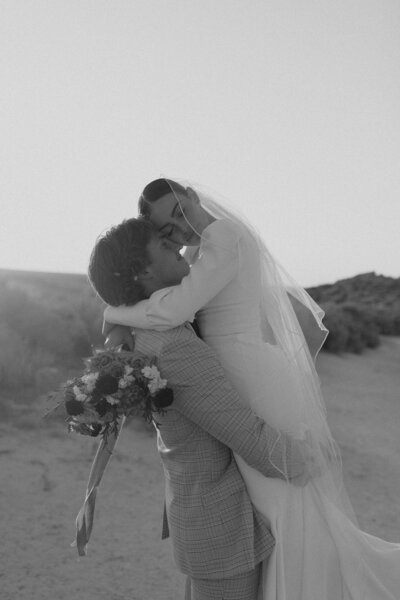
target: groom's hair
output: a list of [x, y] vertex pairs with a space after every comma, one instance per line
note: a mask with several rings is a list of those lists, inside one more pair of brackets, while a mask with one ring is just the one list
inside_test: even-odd
[[151, 214], [151, 206], [162, 197], [173, 192], [177, 192], [186, 196], [186, 188], [175, 181], [163, 178], [160, 178], [149, 183], [144, 189], [138, 201], [138, 208], [140, 215], [146, 218], [149, 218]]
[[143, 219], [131, 218], [110, 229], [98, 238], [91, 254], [88, 271], [89, 280], [96, 291], [103, 301], [109, 305], [116, 306], [123, 304], [132, 305], [145, 298], [146, 295], [140, 282], [135, 279], [145, 268], [150, 262], [147, 252], [147, 247], [154, 233], [151, 223]]

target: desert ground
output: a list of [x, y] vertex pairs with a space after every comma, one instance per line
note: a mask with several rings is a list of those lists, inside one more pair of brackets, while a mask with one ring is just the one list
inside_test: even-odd
[[[1, 520], [0, 595], [3, 600], [69, 600], [73, 598], [88, 600], [173, 600], [183, 597], [184, 577], [178, 573], [174, 565], [170, 541], [160, 541], [163, 501], [163, 474], [156, 450], [154, 434], [139, 422], [131, 422], [123, 432], [116, 451], [105, 474], [97, 500], [94, 529], [87, 556], [78, 559], [76, 549], [70, 546], [75, 534], [74, 520], [84, 497], [86, 480], [98, 442], [93, 439], [67, 433], [62, 423], [53, 419], [42, 420], [46, 403], [45, 396], [26, 393], [15, 399], [0, 393], [2, 411], [0, 457], [2, 478], [0, 500]], [[381, 347], [360, 354], [336, 356], [322, 353], [317, 362], [327, 405], [329, 422], [342, 451], [345, 481], [361, 526], [366, 531], [392, 541], [400, 541], [400, 338], [384, 338]]]

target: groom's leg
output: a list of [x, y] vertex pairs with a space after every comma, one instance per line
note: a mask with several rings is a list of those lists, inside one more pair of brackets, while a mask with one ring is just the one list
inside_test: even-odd
[[216, 579], [188, 579], [185, 600], [257, 600], [259, 587], [261, 583], [261, 563], [251, 571], [238, 575], [234, 577], [220, 580]]

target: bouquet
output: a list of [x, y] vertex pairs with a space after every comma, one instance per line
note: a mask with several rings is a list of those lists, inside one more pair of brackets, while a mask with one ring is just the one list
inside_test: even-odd
[[82, 375], [66, 382], [62, 387], [60, 393], [67, 415], [68, 431], [97, 437], [100, 433], [105, 439], [111, 433], [117, 434], [120, 419], [131, 415], [144, 417], [147, 422], [155, 422], [154, 413], [162, 413], [173, 401], [173, 391], [167, 387], [167, 381], [163, 379], [153, 359], [137, 353], [118, 351], [96, 351], [94, 355], [85, 360], [85, 369]]
[[154, 413], [163, 413], [173, 400], [173, 392], [167, 385], [167, 381], [162, 378], [154, 360], [141, 354], [121, 351], [97, 351], [89, 358], [85, 359], [85, 369], [82, 375], [66, 382], [57, 394], [61, 399], [58, 405], [63, 404], [67, 414], [68, 430], [86, 435], [95, 436], [101, 434], [102, 438], [92, 465], [87, 486], [84, 502], [76, 518], [76, 538], [73, 544], [77, 546], [79, 556], [84, 556], [92, 531], [96, 496], [105, 469], [111, 456], [126, 417], [133, 415], [143, 416], [147, 421], [157, 424], [154, 418]]

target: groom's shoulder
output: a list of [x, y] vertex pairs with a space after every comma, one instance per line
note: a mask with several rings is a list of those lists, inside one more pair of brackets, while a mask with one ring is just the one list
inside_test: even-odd
[[135, 350], [145, 353], [150, 353], [154, 355], [159, 356], [168, 345], [175, 343], [178, 345], [192, 340], [196, 341], [197, 337], [192, 328], [188, 323], [174, 328], [163, 331], [159, 331], [135, 328], [134, 332], [135, 336]]

